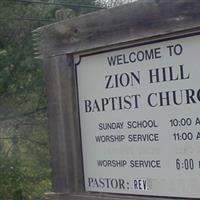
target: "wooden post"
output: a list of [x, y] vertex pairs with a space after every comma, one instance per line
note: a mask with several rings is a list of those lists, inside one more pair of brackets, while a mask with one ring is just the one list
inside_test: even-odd
[[44, 60], [44, 68], [46, 83], [47, 85], [48, 103], [49, 128], [50, 148], [52, 160], [53, 176], [53, 191], [57, 193], [71, 193], [76, 192], [81, 190], [80, 182], [82, 186], [82, 167], [80, 155], [77, 155], [78, 151], [77, 150], [81, 151], [80, 148], [80, 137], [78, 133], [78, 117], [77, 112], [73, 112], [77, 110], [76, 95], [74, 76], [74, 72], [73, 67], [74, 67], [72, 55], [61, 55], [63, 56], [58, 56], [47, 59]]

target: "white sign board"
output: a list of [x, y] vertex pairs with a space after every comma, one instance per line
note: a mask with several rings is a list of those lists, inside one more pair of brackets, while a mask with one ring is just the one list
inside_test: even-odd
[[75, 60], [80, 62], [76, 65], [79, 102], [82, 145], [85, 185], [86, 191], [159, 196], [181, 197], [200, 198], [200, 35], [194, 35], [185, 37], [151, 43], [88, 55], [76, 55]]

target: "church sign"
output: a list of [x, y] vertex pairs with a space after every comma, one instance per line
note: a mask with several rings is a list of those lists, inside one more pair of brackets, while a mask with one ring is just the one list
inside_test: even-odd
[[69, 19], [37, 29], [34, 33], [38, 50], [38, 57], [43, 60], [48, 99], [48, 117], [51, 160], [53, 174], [52, 178], [53, 188], [51, 193], [46, 194], [46, 200], [119, 200], [123, 199], [136, 200], [158, 200], [191, 198], [200, 199], [200, 193], [200, 96], [200, 21], [200, 0], [147, 0], [140, 0], [133, 3]]
[[200, 47], [200, 35], [182, 37], [164, 41], [141, 45], [115, 50], [111, 50], [91, 55], [77, 56], [79, 63], [76, 64], [82, 141], [85, 184], [86, 191], [93, 191], [115, 193], [168, 196], [195, 197], [200, 197], [200, 192], [199, 188], [200, 182], [200, 117], [199, 113], [200, 107], [200, 87], [199, 83], [200, 65], [199, 57]]

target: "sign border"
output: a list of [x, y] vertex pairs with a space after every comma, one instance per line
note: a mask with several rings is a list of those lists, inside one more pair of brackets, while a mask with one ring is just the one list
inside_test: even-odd
[[[192, 197], [172, 196], [152, 195], [138, 194], [134, 194], [118, 193], [106, 192], [90, 191], [86, 191], [85, 182], [84, 165], [83, 150], [82, 135], [81, 122], [80, 124], [81, 119], [80, 114], [79, 92], [78, 91], [78, 77], [77, 68], [80, 64], [82, 60], [82, 58], [94, 55], [101, 54], [114, 51], [126, 49], [131, 48], [138, 47], [150, 44], [155, 44], [161, 42], [191, 37], [198, 35], [200, 35], [200, 31], [198, 32], [182, 34], [181, 34], [177, 36], [169, 36], [165, 38], [159, 37], [158, 37], [152, 41], [151, 39], [147, 39], [147, 41], [142, 41], [137, 44], [132, 44], [119, 47], [121, 45], [116, 45], [112, 48], [107, 49], [103, 48], [100, 50], [88, 52], [86, 50], [85, 54], [84, 52], [75, 54], [72, 56], [77, 56], [78, 54], [78, 62], [74, 62], [75, 78], [76, 92], [78, 108], [78, 114], [79, 122], [78, 120], [79, 126], [79, 130], [81, 146], [81, 153], [83, 177], [84, 188], [84, 192], [89, 192], [93, 194], [98, 194], [96, 193], [103, 195], [119, 195], [122, 197], [137, 197], [156, 198], [161, 198], [188, 199], [193, 199], [195, 200], [200, 198], [200, 197]], [[133, 43], [135, 42], [131, 42], [129, 43]]]

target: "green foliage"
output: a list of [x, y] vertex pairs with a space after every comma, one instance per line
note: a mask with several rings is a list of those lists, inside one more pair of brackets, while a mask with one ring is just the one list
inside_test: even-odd
[[[19, 20], [20, 18], [55, 19], [55, 14], [56, 10], [67, 7], [56, 5], [47, 6], [40, 4], [23, 4], [9, 3], [9, 1], [0, 1], [0, 200], [38, 200], [43, 198], [44, 192], [51, 190], [51, 172], [48, 146], [47, 123], [47, 115], [46, 111], [47, 103], [41, 63], [38, 60], [34, 59], [33, 50], [32, 31], [38, 27], [51, 22], [45, 21], [25, 21]], [[55, 1], [57, 2], [72, 3], [90, 5], [95, 5], [94, 0], [79, 0], [67, 1]], [[68, 7], [73, 9], [76, 15], [95, 10], [91, 8], [84, 9], [72, 7]]]
[[6, 158], [1, 155], [0, 158], [0, 164], [1, 162], [0, 169], [0, 190], [1, 198], [3, 199], [12, 200], [14, 199], [19, 200], [23, 199], [22, 188], [24, 188], [24, 182], [25, 182], [24, 178], [24, 174], [21, 170], [20, 168], [20, 164], [17, 160], [13, 159]]

